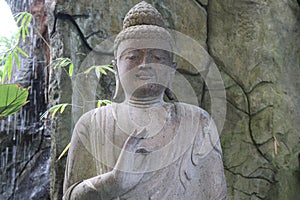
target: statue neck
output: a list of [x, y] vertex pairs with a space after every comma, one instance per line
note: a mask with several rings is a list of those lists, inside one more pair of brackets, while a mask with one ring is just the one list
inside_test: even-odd
[[158, 104], [162, 104], [163, 102], [163, 95], [159, 95], [161, 96], [149, 97], [134, 97], [126, 98], [124, 102], [131, 106], [135, 107], [146, 108], [157, 105]]

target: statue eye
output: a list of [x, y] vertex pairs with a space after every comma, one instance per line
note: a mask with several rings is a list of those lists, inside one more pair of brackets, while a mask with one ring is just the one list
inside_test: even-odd
[[127, 60], [134, 61], [138, 59], [138, 56], [134, 55], [129, 55], [125, 57]]
[[154, 55], [153, 58], [157, 61], [161, 62], [165, 62], [166, 61], [166, 57], [161, 55]]
[[162, 60], [162, 57], [158, 56], [159, 55], [154, 55], [154, 58], [159, 61]]

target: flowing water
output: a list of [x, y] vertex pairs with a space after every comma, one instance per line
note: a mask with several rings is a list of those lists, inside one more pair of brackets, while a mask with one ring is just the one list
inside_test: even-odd
[[[47, 86], [45, 83], [47, 78], [46, 69], [48, 63], [47, 59], [40, 59], [45, 57], [43, 49], [37, 45], [38, 36], [31, 28], [30, 36], [26, 46], [22, 47], [25, 52], [29, 55], [29, 59], [24, 59], [20, 60], [21, 64], [21, 70], [14, 70], [13, 79], [11, 82], [18, 83], [24, 87], [31, 87], [28, 98], [29, 102], [17, 113], [4, 119], [0, 120], [0, 200], [13, 199], [49, 199], [49, 176], [50, 136], [45, 121], [40, 120], [40, 116], [46, 110], [47, 100], [45, 96], [45, 89]], [[15, 4], [14, 6], [19, 9], [24, 10], [30, 5], [32, 1], [12, 1], [10, 5]]]

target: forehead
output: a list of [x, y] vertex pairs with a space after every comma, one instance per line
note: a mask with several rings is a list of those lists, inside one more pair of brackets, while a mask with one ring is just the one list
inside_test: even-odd
[[144, 39], [128, 39], [121, 42], [116, 51], [116, 58], [120, 57], [123, 52], [130, 50], [147, 49], [151, 49], [164, 50], [168, 52], [172, 52], [173, 49], [171, 44], [167, 41], [166, 40], [148, 39], [142, 38]]
[[167, 51], [162, 49], [146, 48], [141, 49], [127, 48], [129, 49], [125, 49], [121, 54], [121, 56], [128, 54], [142, 54], [146, 53], [151, 54], [168, 55], [171, 53]]

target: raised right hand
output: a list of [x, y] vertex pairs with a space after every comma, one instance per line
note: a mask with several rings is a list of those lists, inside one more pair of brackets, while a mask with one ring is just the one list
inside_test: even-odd
[[123, 147], [112, 173], [117, 184], [119, 185], [120, 189], [126, 192], [136, 186], [140, 181], [144, 175], [147, 170], [147, 163], [149, 162], [147, 159], [147, 154], [152, 152], [147, 151], [144, 147], [141, 147], [140, 143], [146, 135], [146, 129], [144, 129], [139, 132], [135, 130], [127, 139], [124, 143]]

